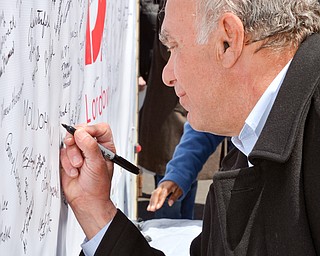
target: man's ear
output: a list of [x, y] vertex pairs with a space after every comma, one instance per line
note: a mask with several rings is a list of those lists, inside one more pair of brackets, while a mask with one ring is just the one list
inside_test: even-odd
[[229, 68], [233, 66], [236, 62], [240, 56], [242, 52], [244, 44], [244, 28], [242, 23], [240, 19], [235, 15], [231, 13], [225, 13], [220, 17], [218, 27], [219, 25], [220, 34], [219, 41], [220, 39], [219, 46], [219, 56], [222, 64], [225, 68]]

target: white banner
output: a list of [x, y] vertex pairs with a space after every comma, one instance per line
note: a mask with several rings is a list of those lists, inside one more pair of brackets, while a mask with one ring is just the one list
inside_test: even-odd
[[[24, 0], [8, 1], [0, 0], [0, 159], [1, 164], [0, 197], [0, 255], [79, 255], [80, 245], [84, 237], [62, 195], [59, 172], [59, 149], [65, 133], [61, 123], [70, 124], [108, 122], [113, 130], [118, 154], [134, 162], [134, 146], [136, 142], [136, 49], [137, 45], [136, 38], [137, 2], [132, 0]], [[136, 182], [134, 176], [116, 166], [112, 191], [112, 200], [131, 218], [135, 218], [136, 202]]]

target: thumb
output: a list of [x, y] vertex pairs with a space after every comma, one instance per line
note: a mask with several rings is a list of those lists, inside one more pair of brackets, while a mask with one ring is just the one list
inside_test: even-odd
[[80, 128], [76, 130], [74, 134], [75, 142], [82, 152], [84, 156], [87, 160], [92, 160], [97, 159], [98, 156], [102, 156], [96, 140], [83, 128]]

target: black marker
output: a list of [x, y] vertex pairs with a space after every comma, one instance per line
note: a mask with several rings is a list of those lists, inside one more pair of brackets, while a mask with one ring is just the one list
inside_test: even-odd
[[[120, 156], [119, 156], [108, 149], [104, 147], [98, 143], [98, 145], [104, 158], [106, 158], [117, 164], [130, 172], [134, 174], [139, 174], [139, 168]], [[76, 130], [74, 127], [64, 124], [61, 125], [71, 134], [74, 135], [74, 134]]]

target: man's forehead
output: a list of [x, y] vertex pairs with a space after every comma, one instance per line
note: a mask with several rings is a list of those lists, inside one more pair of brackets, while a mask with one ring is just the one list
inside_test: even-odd
[[195, 15], [195, 10], [194, 6], [195, 6], [194, 0], [168, 0], [165, 9], [165, 15], [163, 23], [161, 29], [161, 39], [167, 40], [174, 39], [174, 34], [176, 30], [180, 32], [185, 29], [189, 30], [190, 26], [193, 22]]
[[177, 15], [182, 15], [182, 16], [190, 14], [195, 14], [196, 6], [196, 1], [198, 0], [167, 0], [166, 2], [165, 9], [165, 13], [169, 13], [169, 15], [171, 11], [173, 12], [172, 14], [176, 16]]

